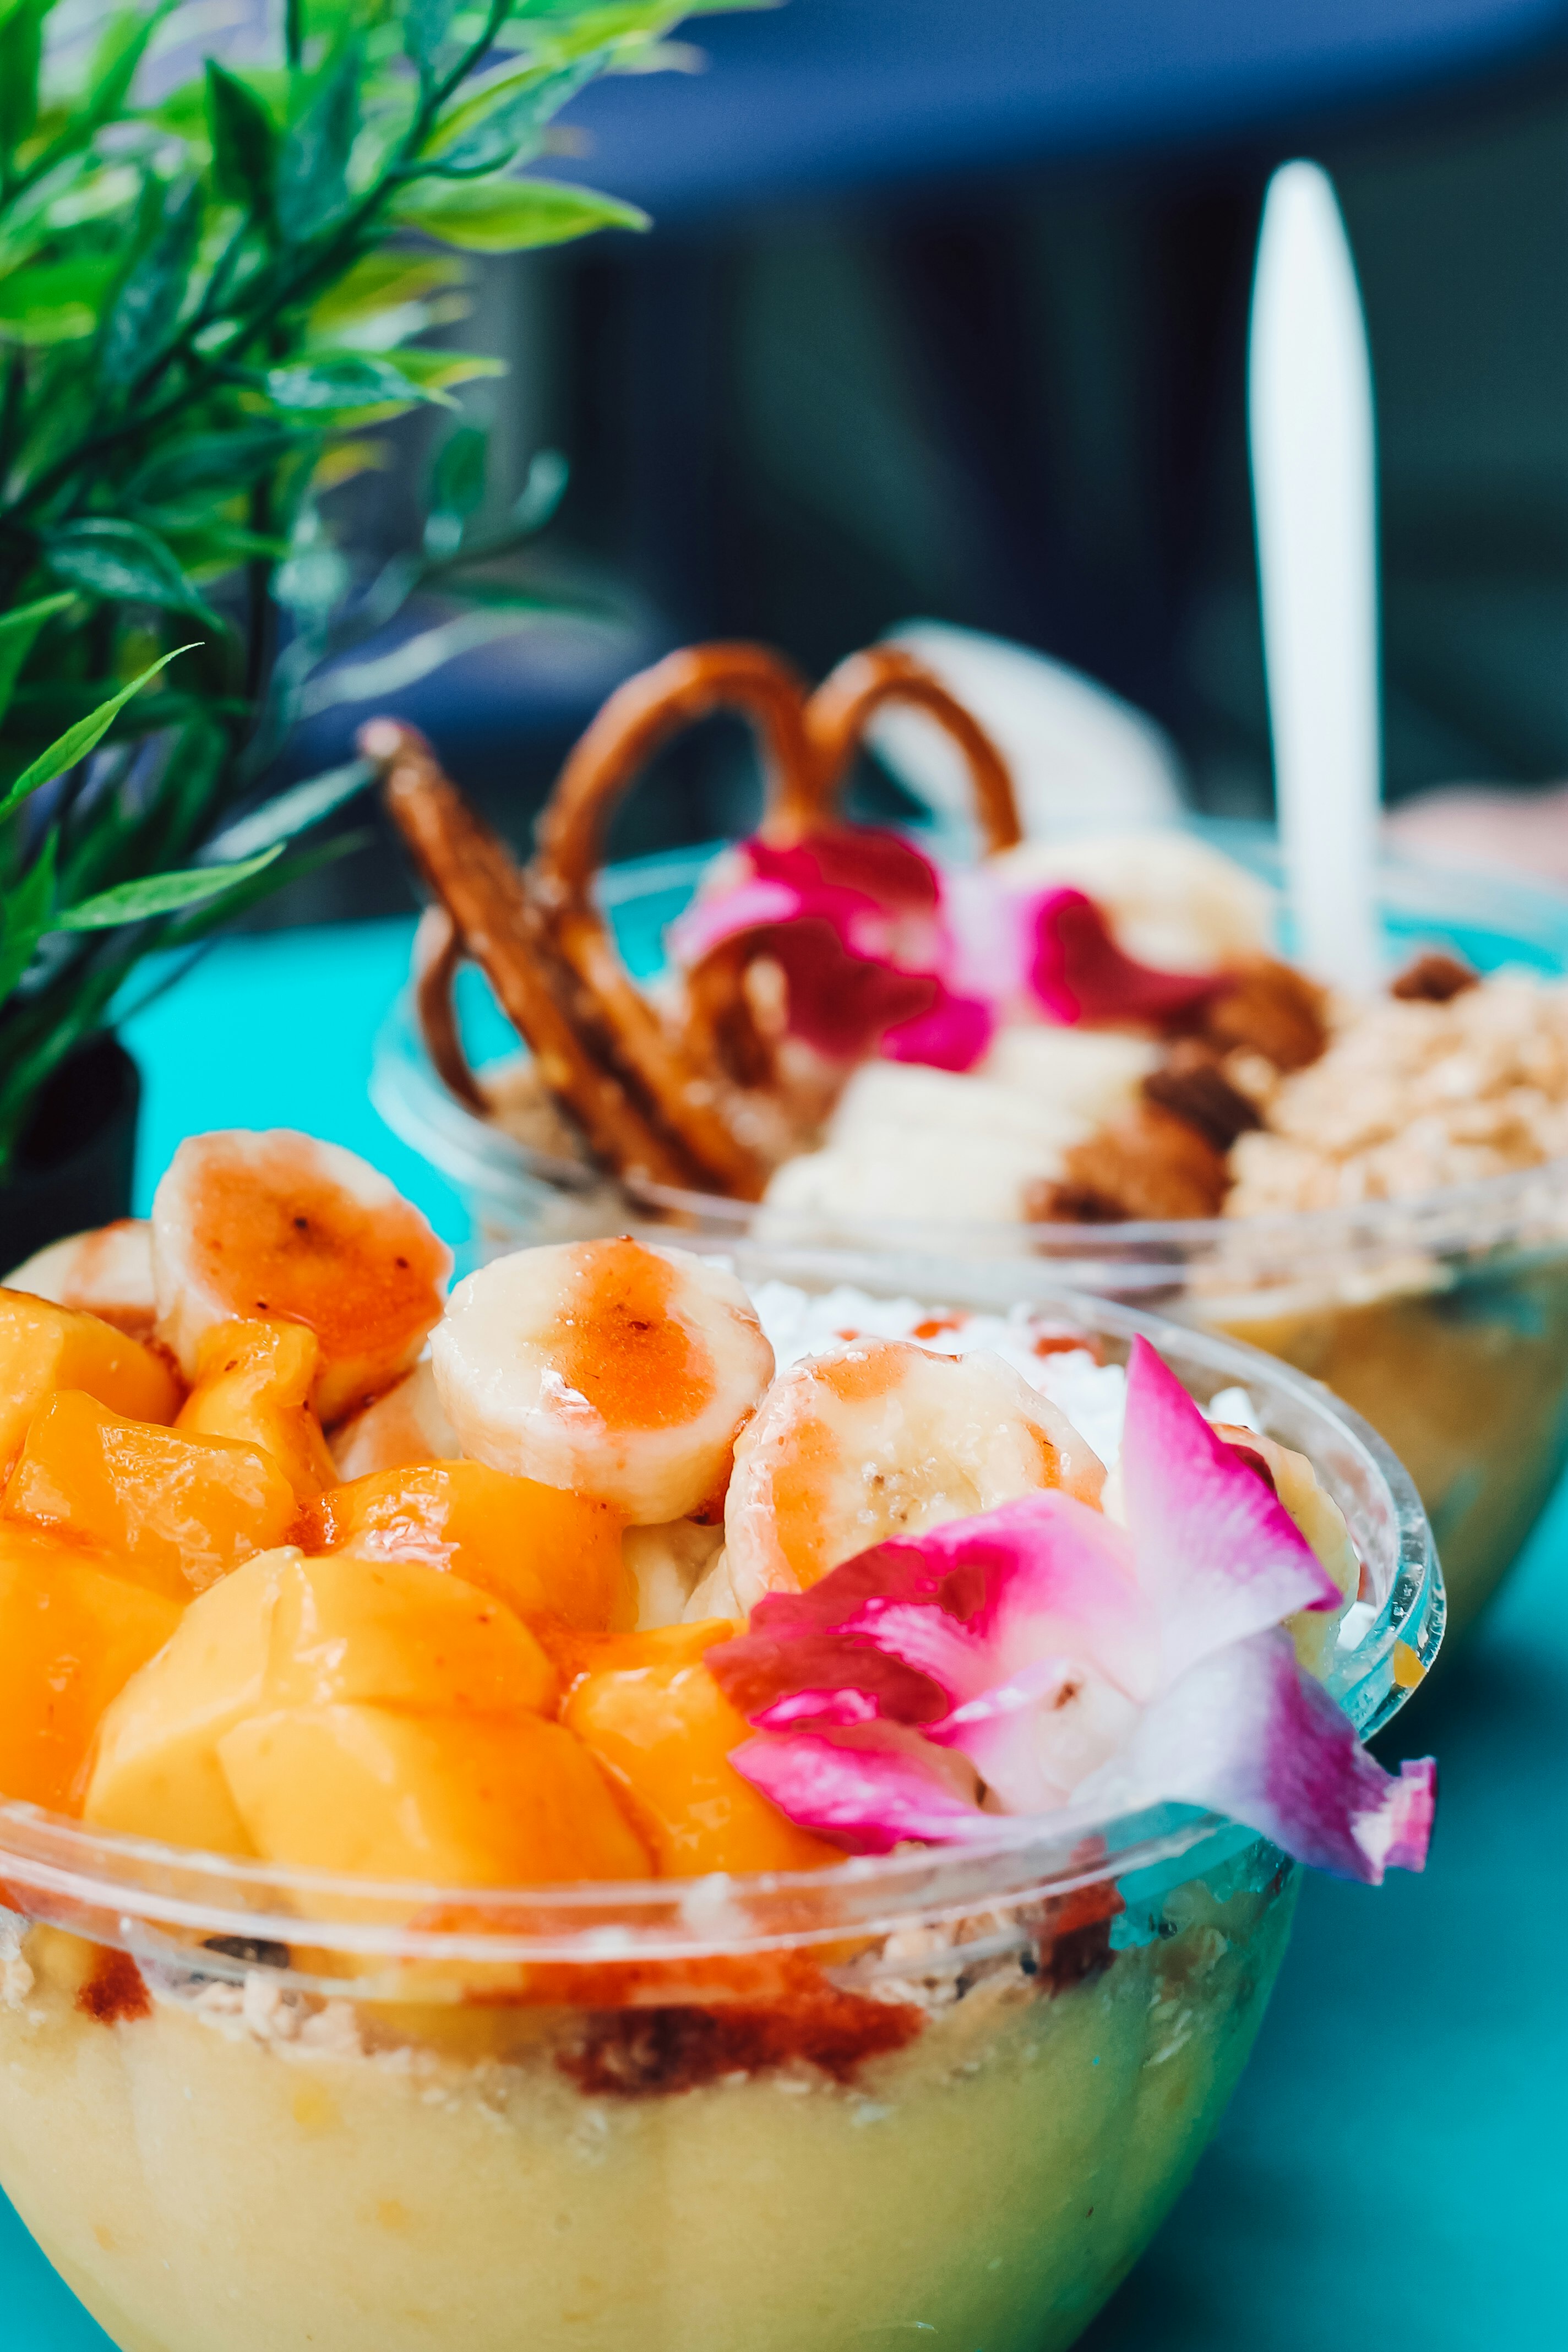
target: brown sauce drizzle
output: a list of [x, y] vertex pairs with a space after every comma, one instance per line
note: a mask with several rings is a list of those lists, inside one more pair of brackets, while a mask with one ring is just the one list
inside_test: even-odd
[[152, 2003], [139, 1969], [130, 1955], [110, 1948], [101, 1950], [90, 1976], [77, 1993], [77, 2010], [106, 2026], [142, 2019], [151, 2014]]
[[925, 2014], [913, 2005], [883, 2002], [840, 1990], [817, 1975], [815, 1987], [803, 1984], [794, 1998], [756, 2007], [742, 2002], [708, 2008], [684, 2005], [596, 2011], [589, 2014], [582, 2041], [558, 2057], [557, 2063], [587, 2095], [632, 2098], [689, 2091], [734, 2074], [755, 2074], [798, 2060], [810, 2063], [839, 2084], [850, 2084], [865, 2062], [906, 2047], [921, 2032]]

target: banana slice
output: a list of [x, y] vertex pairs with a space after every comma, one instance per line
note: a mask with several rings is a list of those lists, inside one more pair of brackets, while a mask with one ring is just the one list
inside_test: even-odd
[[387, 1392], [336, 1429], [331, 1446], [340, 1481], [347, 1483], [379, 1471], [459, 1459], [461, 1448], [438, 1399], [431, 1362], [425, 1358]]
[[29, 1293], [55, 1304], [91, 1314], [132, 1337], [144, 1340], [153, 1335], [156, 1315], [152, 1263], [151, 1227], [147, 1221], [125, 1219], [65, 1238], [41, 1250], [5, 1277], [4, 1287]]
[[956, 1358], [937, 1355], [906, 1341], [862, 1340], [798, 1363], [778, 1380], [738, 1443], [726, 1504], [724, 1569], [741, 1611], [748, 1612], [769, 1590], [804, 1590], [838, 1564], [883, 1539], [964, 1517], [1043, 1487], [1058, 1486], [1095, 1506], [1104, 1485], [1104, 1466], [1066, 1417], [999, 1357], [984, 1350]]
[[655, 1630], [679, 1622], [687, 1613], [694, 1588], [707, 1579], [723, 1545], [723, 1528], [683, 1518], [663, 1526], [628, 1527], [622, 1536], [623, 1560], [637, 1598], [637, 1631]]
[[172, 1349], [187, 1378], [195, 1377], [200, 1338], [213, 1326], [234, 1319], [281, 1319], [302, 1323], [315, 1333], [322, 1349], [316, 1400], [321, 1422], [330, 1424], [386, 1390], [415, 1363], [439, 1313], [451, 1259], [423, 1217], [379, 1172], [347, 1150], [289, 1130], [229, 1130], [189, 1139], [176, 1151], [153, 1197], [153, 1260], [159, 1336]]
[[625, 1238], [521, 1251], [482, 1268], [458, 1286], [431, 1344], [436, 1385], [464, 1454], [485, 1464], [608, 1503], [632, 1525], [654, 1526], [693, 1515], [724, 1486], [735, 1439], [773, 1375], [773, 1355], [741, 1282], [690, 1255]]

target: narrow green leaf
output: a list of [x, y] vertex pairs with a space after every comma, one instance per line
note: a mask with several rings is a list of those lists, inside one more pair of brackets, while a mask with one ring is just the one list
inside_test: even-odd
[[410, 346], [385, 354], [393, 365], [413, 383], [428, 394], [441, 394], [464, 382], [500, 377], [507, 373], [506, 362], [493, 355], [460, 352], [447, 349]]
[[553, 246], [604, 228], [647, 229], [649, 217], [636, 207], [589, 188], [525, 178], [457, 182], [423, 180], [406, 188], [396, 198], [392, 211], [398, 223], [459, 249], [498, 253]]
[[0, 1003], [4, 1003], [29, 966], [53, 911], [58, 847], [58, 828], [49, 829], [25, 877], [5, 898], [4, 926], [0, 933]]
[[264, 379], [268, 395], [279, 408], [299, 412], [350, 412], [395, 402], [408, 406], [423, 401], [444, 402], [440, 388], [420, 386], [388, 360], [370, 354], [350, 352], [315, 355], [310, 361], [274, 367]]
[[260, 808], [227, 825], [210, 845], [213, 855], [227, 859], [245, 859], [276, 845], [281, 845], [322, 821], [374, 782], [376, 772], [368, 761], [356, 760], [289, 788]]
[[56, 916], [50, 929], [63, 932], [107, 929], [176, 912], [213, 898], [257, 875], [281, 856], [281, 843], [253, 857], [230, 864], [192, 869], [141, 878], [111, 887]]
[[213, 177], [219, 195], [265, 218], [270, 214], [279, 145], [278, 129], [264, 100], [247, 82], [210, 57], [205, 62], [207, 115], [213, 148]]
[[486, 491], [489, 435], [476, 426], [458, 425], [439, 445], [432, 466], [425, 542], [426, 551], [440, 558], [451, 554], [461, 541], [465, 520], [481, 506]]
[[361, 59], [357, 45], [351, 41], [318, 79], [312, 97], [284, 136], [278, 158], [276, 207], [279, 228], [289, 243], [304, 243], [339, 219], [348, 202], [347, 170], [359, 123]]
[[611, 5], [584, 6], [582, 0], [563, 0], [563, 5], [537, 5], [537, 0], [528, 0], [521, 13], [531, 20], [548, 19], [548, 27], [536, 37], [536, 48], [557, 62], [578, 58], [589, 50], [612, 47], [635, 48], [671, 28], [690, 8], [668, 4], [668, 0], [611, 0]]
[[23, 0], [0, 25], [0, 156], [9, 157], [30, 136], [37, 119], [39, 78], [42, 57], [42, 30], [48, 0]]
[[565, 68], [542, 67], [531, 59], [514, 59], [468, 82], [438, 120], [425, 155], [445, 173], [467, 175], [490, 172], [538, 152], [544, 125], [601, 69], [605, 53], [598, 51]]
[[82, 255], [67, 261], [32, 261], [0, 278], [0, 343], [19, 344], [27, 350], [42, 350], [91, 336], [99, 329], [108, 291], [119, 275], [119, 264], [113, 255]]
[[89, 76], [87, 103], [78, 131], [83, 143], [100, 128], [116, 119], [123, 110], [137, 72], [154, 33], [177, 4], [177, 0], [163, 0], [151, 13], [130, 7], [110, 19], [100, 37]]
[[96, 748], [121, 709], [179, 655], [195, 647], [194, 643], [175, 648], [160, 657], [110, 699], [65, 731], [19, 775], [0, 802], [0, 819], [6, 816], [34, 792], [66, 772]]
[[200, 236], [205, 207], [199, 182], [191, 177], [167, 186], [151, 179], [140, 225], [142, 241], [104, 323], [100, 349], [100, 371], [111, 398], [128, 396], [140, 372], [162, 354], [180, 315], [187, 293]]
[[75, 600], [70, 591], [37, 599], [0, 617], [0, 721], [4, 720], [19, 675], [39, 633], [47, 621], [69, 607]]
[[181, 949], [209, 940], [216, 931], [273, 894], [367, 845], [375, 836], [363, 831], [353, 831], [334, 836], [268, 866], [257, 877], [236, 886], [188, 913], [175, 917], [156, 942], [160, 949]]
[[208, 489], [237, 490], [266, 475], [294, 452], [319, 446], [319, 435], [305, 427], [262, 424], [228, 432], [195, 435], [155, 453], [127, 486], [127, 497], [137, 505], [155, 506]]
[[364, 255], [333, 285], [325, 289], [313, 305], [308, 319], [311, 341], [331, 342], [341, 331], [467, 282], [469, 268], [455, 257], [390, 248]]
[[221, 625], [209, 612], [166, 543], [144, 524], [110, 518], [92, 518], [61, 526], [45, 535], [45, 558], [51, 571], [76, 588], [110, 602], [136, 602], [197, 614], [216, 627]]

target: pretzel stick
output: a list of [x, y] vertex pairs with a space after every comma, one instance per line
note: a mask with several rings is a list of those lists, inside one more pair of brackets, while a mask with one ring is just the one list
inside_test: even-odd
[[542, 819], [530, 878], [537, 902], [546, 912], [552, 947], [594, 1003], [616, 1059], [658, 1109], [659, 1119], [720, 1191], [740, 1198], [759, 1198], [767, 1174], [767, 1160], [737, 1129], [745, 1109], [732, 1099], [722, 1067], [663, 1019], [628, 976], [590, 889], [614, 808], [657, 748], [679, 729], [723, 708], [737, 708], [750, 716], [762, 741], [767, 771], [769, 823], [785, 832], [807, 824], [813, 798], [803, 715], [805, 689], [793, 669], [767, 649], [742, 643], [684, 649], [628, 681], [611, 697], [571, 755]]
[[[579, 1125], [595, 1157], [620, 1174], [678, 1189], [702, 1184], [703, 1176], [674, 1140], [662, 1134], [618, 1076], [589, 1047], [559, 972], [553, 971], [542, 921], [506, 846], [472, 813], [416, 730], [382, 719], [361, 730], [360, 749], [384, 770], [386, 803], [429, 887], [446, 908], [464, 952], [482, 968], [502, 1009], [531, 1049], [545, 1085]], [[442, 1034], [439, 1016], [430, 1049], [437, 1053]], [[422, 1016], [435, 993], [420, 991]], [[435, 967], [450, 980], [449, 960]]]
[[989, 855], [1014, 847], [1023, 837], [1011, 776], [1003, 756], [973, 716], [924, 665], [897, 646], [879, 646], [856, 653], [840, 663], [812, 696], [805, 709], [805, 726], [813, 758], [816, 824], [826, 822], [871, 716], [886, 703], [905, 703], [925, 710], [958, 747], [969, 768], [979, 824]]
[[458, 971], [466, 959], [458, 929], [447, 908], [437, 900], [426, 908], [416, 929], [413, 957], [413, 973], [416, 1018], [434, 1067], [451, 1093], [481, 1117], [489, 1115], [489, 1103], [466, 1055], [455, 1011], [453, 989]]

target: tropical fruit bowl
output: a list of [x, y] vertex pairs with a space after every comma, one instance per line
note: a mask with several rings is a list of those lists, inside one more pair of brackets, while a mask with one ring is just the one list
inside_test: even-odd
[[[1022, 1499], [995, 1503], [994, 1458], [958, 1522], [920, 1468], [895, 1507], [872, 1477], [873, 1548], [813, 1583], [777, 1577], [744, 1630], [746, 1551], [789, 1525], [784, 1482], [766, 1526], [755, 1517], [760, 1438], [731, 1475], [754, 1482], [727, 1534], [726, 1622], [711, 1622], [719, 1570], [671, 1603], [639, 1569], [641, 1630], [574, 1634], [515, 1604], [571, 1687], [558, 1728], [529, 1719], [528, 1742], [586, 1746], [595, 1801], [513, 1776], [500, 1739], [428, 1696], [520, 1575], [516, 1551], [431, 1548], [433, 1484], [468, 1462], [374, 1471], [360, 1487], [406, 1476], [426, 1516], [405, 1553], [395, 1513], [370, 1520], [347, 1482], [311, 1505], [315, 1537], [203, 1578], [173, 1637], [112, 1703], [68, 1810], [0, 1802], [0, 2184], [47, 2254], [123, 2352], [845, 2352], [895, 2332], [1016, 2352], [1068, 2346], [1136, 2259], [1208, 2141], [1245, 2063], [1287, 1946], [1302, 1857], [1372, 1877], [1424, 1852], [1428, 1782], [1385, 1778], [1354, 1743], [1388, 1720], [1435, 1656], [1445, 1605], [1428, 1527], [1411, 1482], [1373, 1432], [1311, 1380], [1226, 1339], [1065, 1293], [996, 1317], [949, 1289], [930, 1316], [871, 1268], [854, 1288], [748, 1248], [736, 1265], [785, 1369], [759, 1404], [802, 1380], [860, 1402], [879, 1347], [919, 1380], [958, 1379], [970, 1339], [1056, 1382], [1110, 1459], [1123, 1392], [1128, 1438], [1104, 1497], [1141, 1525], [1132, 1393], [1184, 1434], [1249, 1534], [1230, 1567], [1288, 1580], [1209, 1661], [1221, 1673], [1167, 1754], [1088, 1717], [1080, 1738], [1117, 1755], [1097, 1780], [1058, 1754], [1050, 1811], [987, 1811], [898, 1706], [914, 1651], [866, 1650], [825, 1701], [807, 1667], [779, 1681], [780, 1643], [850, 1623], [835, 1594], [877, 1562], [950, 1643], [982, 1624], [962, 1579], [1013, 1572], [1046, 1522], [1100, 1545], [1112, 1583], [1133, 1539], [1081, 1500], [1083, 1447], [1058, 1416], [1050, 1477], [1034, 1461]], [[436, 1370], [449, 1410], [472, 1369], [473, 1443], [494, 1447], [493, 1300], [568, 1263], [545, 1251], [460, 1286], [435, 1332]], [[486, 1609], [394, 1658], [407, 1579], [459, 1589], [488, 1576]], [[1042, 1740], [1081, 1698], [1035, 1599], [1035, 1662], [994, 1706], [1040, 1706], [1044, 1671], [1057, 1672]], [[235, 1683], [244, 1612], [265, 1589], [273, 1615], [269, 1696]], [[734, 1769], [693, 1730], [693, 1676], [740, 1733], [763, 1723]], [[726, 1300], [736, 1277], [647, 1251], [660, 1276]], [[1183, 1625], [1237, 1605], [1198, 1570], [1180, 1597]], [[197, 1375], [209, 1433], [239, 1378], [232, 1360]], [[420, 1760], [444, 1724], [463, 1766], [433, 1794]], [[824, 1798], [798, 1779], [826, 1740], [840, 1776]], [[382, 1578], [374, 1627], [331, 1612]], [[540, 1855], [534, 1885], [501, 1875], [514, 1854]], [[460, 1856], [445, 1876], [408, 1866], [423, 1852]], [[842, 1781], [870, 1757], [874, 1802]]]

